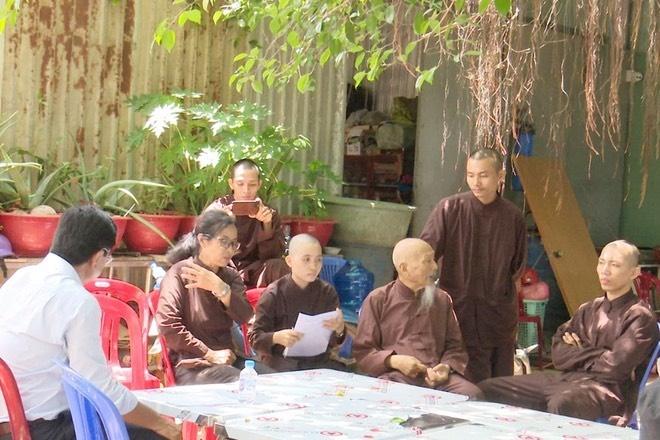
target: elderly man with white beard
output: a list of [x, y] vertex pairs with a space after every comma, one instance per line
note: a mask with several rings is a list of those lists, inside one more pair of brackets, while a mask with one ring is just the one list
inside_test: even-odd
[[393, 262], [398, 274], [397, 280], [372, 291], [365, 300], [360, 313], [357, 335], [354, 342], [353, 350], [360, 369], [374, 377], [466, 395], [471, 399], [482, 398], [481, 391], [464, 377], [468, 357], [464, 347], [459, 326], [453, 310], [451, 298], [447, 293], [435, 287], [434, 280], [437, 268], [434, 257], [434, 251], [428, 243], [420, 239], [408, 238], [398, 242], [393, 251]]

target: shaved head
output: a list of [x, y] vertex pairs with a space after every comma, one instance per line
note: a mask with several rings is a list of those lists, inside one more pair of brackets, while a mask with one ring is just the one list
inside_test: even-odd
[[622, 255], [627, 263], [632, 267], [638, 266], [639, 262], [640, 253], [637, 247], [633, 244], [625, 240], [617, 240], [607, 244], [603, 249], [603, 251], [608, 248], [614, 248], [618, 250]]
[[398, 269], [401, 264], [405, 262], [409, 262], [424, 252], [433, 251], [432, 247], [426, 242], [417, 238], [407, 238], [398, 242], [394, 248], [392, 258], [394, 266]]
[[489, 148], [483, 148], [475, 151], [470, 154], [469, 159], [480, 160], [489, 159], [492, 163], [496, 171], [502, 170], [503, 164], [503, 159], [502, 155], [498, 150]]
[[290, 241], [289, 246], [289, 255], [294, 255], [300, 252], [304, 249], [306, 249], [310, 246], [317, 246], [320, 253], [321, 246], [318, 240], [314, 237], [308, 234], [298, 234], [293, 237]]

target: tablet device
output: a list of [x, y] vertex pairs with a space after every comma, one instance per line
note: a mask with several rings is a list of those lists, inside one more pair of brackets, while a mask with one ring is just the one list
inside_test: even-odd
[[244, 216], [255, 215], [258, 213], [260, 204], [259, 200], [242, 200], [240, 201], [236, 200], [232, 202], [231, 207], [232, 213], [236, 216]]

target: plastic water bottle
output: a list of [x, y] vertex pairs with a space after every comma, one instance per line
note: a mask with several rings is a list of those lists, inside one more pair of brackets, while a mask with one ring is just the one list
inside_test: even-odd
[[339, 298], [341, 306], [357, 314], [363, 301], [369, 293], [373, 290], [374, 282], [374, 275], [360, 264], [360, 260], [348, 260], [346, 264], [334, 275], [333, 279]]
[[246, 360], [245, 365], [239, 376], [239, 399], [241, 402], [252, 403], [256, 400], [256, 384], [258, 375], [254, 367], [256, 363], [252, 360]]
[[155, 280], [154, 289], [159, 289], [162, 280], [165, 276], [167, 272], [154, 261], [153, 260], [150, 264], [151, 272], [152, 276]]

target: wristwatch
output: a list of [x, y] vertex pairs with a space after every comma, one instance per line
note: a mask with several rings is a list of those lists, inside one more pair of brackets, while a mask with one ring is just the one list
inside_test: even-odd
[[229, 285], [225, 284], [221, 291], [219, 292], [213, 292], [215, 296], [219, 299], [221, 299], [228, 295], [231, 291], [231, 289]]

